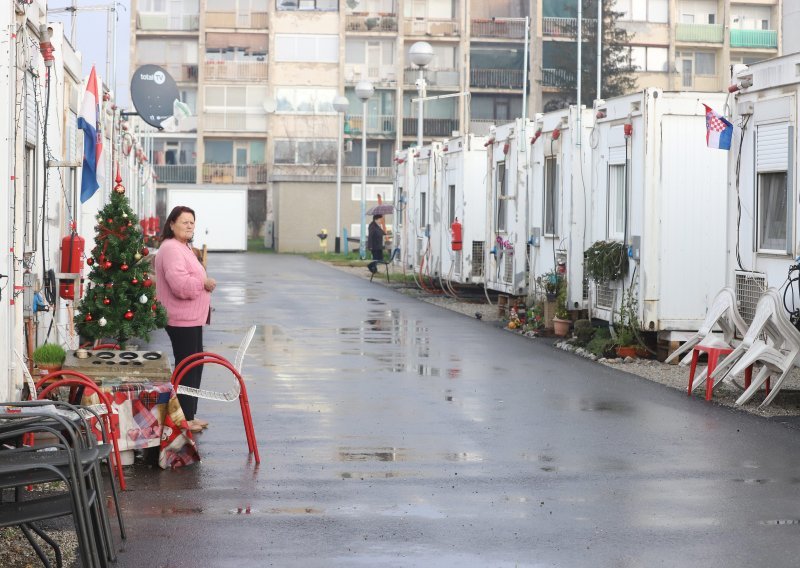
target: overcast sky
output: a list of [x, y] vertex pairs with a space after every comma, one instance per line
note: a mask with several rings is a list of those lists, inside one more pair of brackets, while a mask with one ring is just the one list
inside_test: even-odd
[[[88, 75], [94, 63], [99, 76], [109, 86], [113, 79], [106, 77], [107, 19], [108, 10], [84, 10], [80, 8], [111, 7], [114, 3], [101, 0], [48, 0], [48, 10], [56, 9], [76, 5], [78, 9], [76, 20], [76, 43], [73, 47], [81, 52], [84, 77]], [[115, 88], [117, 104], [124, 109], [130, 105], [129, 54], [131, 21], [130, 0], [120, 0], [117, 4], [116, 55], [116, 88]], [[48, 14], [48, 21], [59, 21], [64, 23], [67, 38], [71, 38], [71, 26], [72, 16], [68, 13], [51, 13]]]

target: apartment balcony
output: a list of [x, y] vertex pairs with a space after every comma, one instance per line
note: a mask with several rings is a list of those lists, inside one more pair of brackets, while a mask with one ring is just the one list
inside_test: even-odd
[[[393, 167], [372, 167], [368, 166], [366, 169], [366, 176], [369, 178], [391, 178], [393, 175]], [[343, 166], [343, 177], [360, 177], [362, 174], [362, 166]]]
[[244, 81], [266, 81], [268, 73], [268, 65], [266, 61], [206, 61], [203, 66], [206, 81], [207, 80]]
[[203, 183], [218, 184], [263, 184], [267, 183], [267, 164], [249, 164], [245, 165], [205, 163], [202, 167], [202, 173]]
[[[455, 88], [459, 86], [460, 82], [460, 72], [456, 69], [430, 69], [426, 68], [423, 73], [428, 87], [437, 88], [437, 87], [448, 88]], [[406, 68], [404, 71], [404, 86], [409, 87], [414, 87], [419, 76], [419, 70], [415, 68]]]
[[542, 71], [541, 85], [547, 87], [556, 87], [571, 86], [576, 84], [576, 77], [574, 71], [561, 69], [549, 68], [544, 68]]
[[701, 43], [711, 43], [722, 44], [724, 39], [723, 26], [720, 24], [698, 24], [678, 23], [676, 29], [676, 40], [680, 42]]
[[199, 30], [199, 18], [197, 14], [173, 14], [165, 12], [140, 12], [137, 13], [137, 30], [142, 31], [195, 31]]
[[213, 28], [242, 29], [268, 29], [268, 12], [256, 12], [241, 14], [232, 11], [230, 12], [206, 12], [206, 28]]
[[[423, 136], [446, 137], [452, 136], [452, 133], [459, 130], [459, 119], [423, 118]], [[417, 124], [418, 119], [413, 117], [403, 118], [403, 136], [416, 136], [418, 131]]]
[[[542, 34], [546, 37], [555, 37], [572, 38], [577, 36], [577, 18], [549, 17], [544, 17], [542, 23]], [[583, 18], [583, 34], [585, 34], [590, 30], [596, 30], [597, 24], [597, 20]]]
[[346, 84], [353, 85], [364, 79], [368, 80], [376, 86], [388, 86], [395, 87], [397, 82], [395, 65], [373, 65], [351, 64], [345, 64], [344, 75]]
[[[397, 129], [397, 119], [395, 115], [368, 115], [366, 132], [368, 136], [394, 136]], [[364, 123], [362, 115], [348, 115], [349, 132], [354, 137], [359, 137], [362, 133]]]
[[525, 36], [525, 21], [509, 21], [500, 19], [473, 19], [471, 22], [471, 36], [474, 38], [515, 39], [524, 40]]
[[752, 30], [730, 29], [730, 47], [735, 48], [772, 49], [777, 49], [778, 44], [777, 31], [773, 30]]
[[204, 124], [204, 130], [209, 131], [242, 132], [254, 132], [265, 133], [267, 129], [267, 115], [262, 111], [236, 111], [206, 108], [203, 116]]
[[153, 165], [154, 171], [157, 177], [159, 183], [196, 183], [196, 164], [181, 164], [179, 165]]
[[346, 32], [398, 32], [398, 23], [396, 14], [383, 14], [379, 15], [373, 14], [358, 14], [355, 13], [346, 15]]
[[165, 69], [172, 77], [177, 82], [197, 82], [198, 76], [198, 64], [172, 63], [168, 63], [156, 61], [141, 61], [136, 64], [138, 65], [151, 64], [157, 65]]
[[458, 22], [451, 20], [442, 20], [419, 18], [408, 18], [404, 20], [404, 34], [407, 36], [423, 36], [446, 37], [459, 37], [459, 32]]
[[523, 69], [490, 69], [470, 68], [470, 87], [479, 88], [504, 89], [522, 89], [523, 85]]

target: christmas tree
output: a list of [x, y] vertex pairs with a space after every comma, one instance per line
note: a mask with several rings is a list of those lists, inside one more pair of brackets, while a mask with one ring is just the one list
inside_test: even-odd
[[94, 247], [86, 263], [92, 267], [88, 278], [90, 282], [85, 296], [77, 303], [74, 321], [81, 337], [90, 339], [115, 338], [121, 347], [128, 339], [136, 337], [148, 339], [150, 331], [164, 327], [167, 322], [166, 310], [155, 297], [155, 286], [150, 274], [149, 250], [145, 246], [137, 218], [131, 208], [118, 170], [110, 201], [98, 214]]

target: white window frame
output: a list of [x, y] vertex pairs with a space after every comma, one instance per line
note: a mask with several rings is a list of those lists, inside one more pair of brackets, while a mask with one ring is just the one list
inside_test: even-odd
[[607, 181], [608, 185], [607, 198], [607, 232], [609, 240], [623, 241], [625, 237], [625, 225], [626, 221], [625, 216], [628, 198], [626, 188], [627, 165], [623, 163], [608, 164]]
[[[288, 139], [275, 139], [275, 145], [273, 149], [273, 163], [280, 166], [324, 166], [335, 165], [336, 161], [336, 149], [337, 141], [334, 139], [326, 139], [322, 138], [318, 139], [290, 138]], [[299, 161], [302, 155], [300, 148], [300, 143], [311, 143], [312, 147], [312, 155], [316, 153], [316, 148], [318, 144], [327, 144], [331, 145], [333, 150], [331, 162], [320, 161], [304, 162]], [[277, 151], [277, 143], [282, 143], [289, 142], [294, 155], [294, 161], [290, 162], [278, 162], [275, 155]]]
[[275, 101], [285, 98], [291, 102], [293, 107], [296, 105], [297, 95], [300, 93], [310, 93], [313, 109], [309, 111], [292, 109], [280, 109], [276, 110], [276, 114], [326, 115], [335, 115], [336, 112], [332, 105], [334, 99], [337, 95], [337, 91], [335, 88], [315, 87], [276, 87], [275, 92]]
[[497, 168], [495, 181], [496, 203], [496, 231], [499, 233], [506, 233], [508, 229], [507, 216], [508, 176], [508, 172], [506, 168], [506, 162], [497, 162]]
[[560, 228], [558, 223], [559, 217], [559, 212], [558, 201], [560, 181], [560, 170], [557, 158], [556, 156], [545, 156], [544, 160], [543, 177], [543, 219], [544, 235], [553, 237], [557, 236]]

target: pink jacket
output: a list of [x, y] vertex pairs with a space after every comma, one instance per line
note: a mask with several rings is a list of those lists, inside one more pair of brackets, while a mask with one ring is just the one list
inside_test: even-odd
[[205, 325], [208, 317], [210, 306], [210, 293], [204, 289], [206, 272], [189, 246], [173, 238], [162, 241], [155, 258], [156, 284], [157, 299], [166, 307], [168, 318], [168, 325], [176, 327], [189, 327]]

